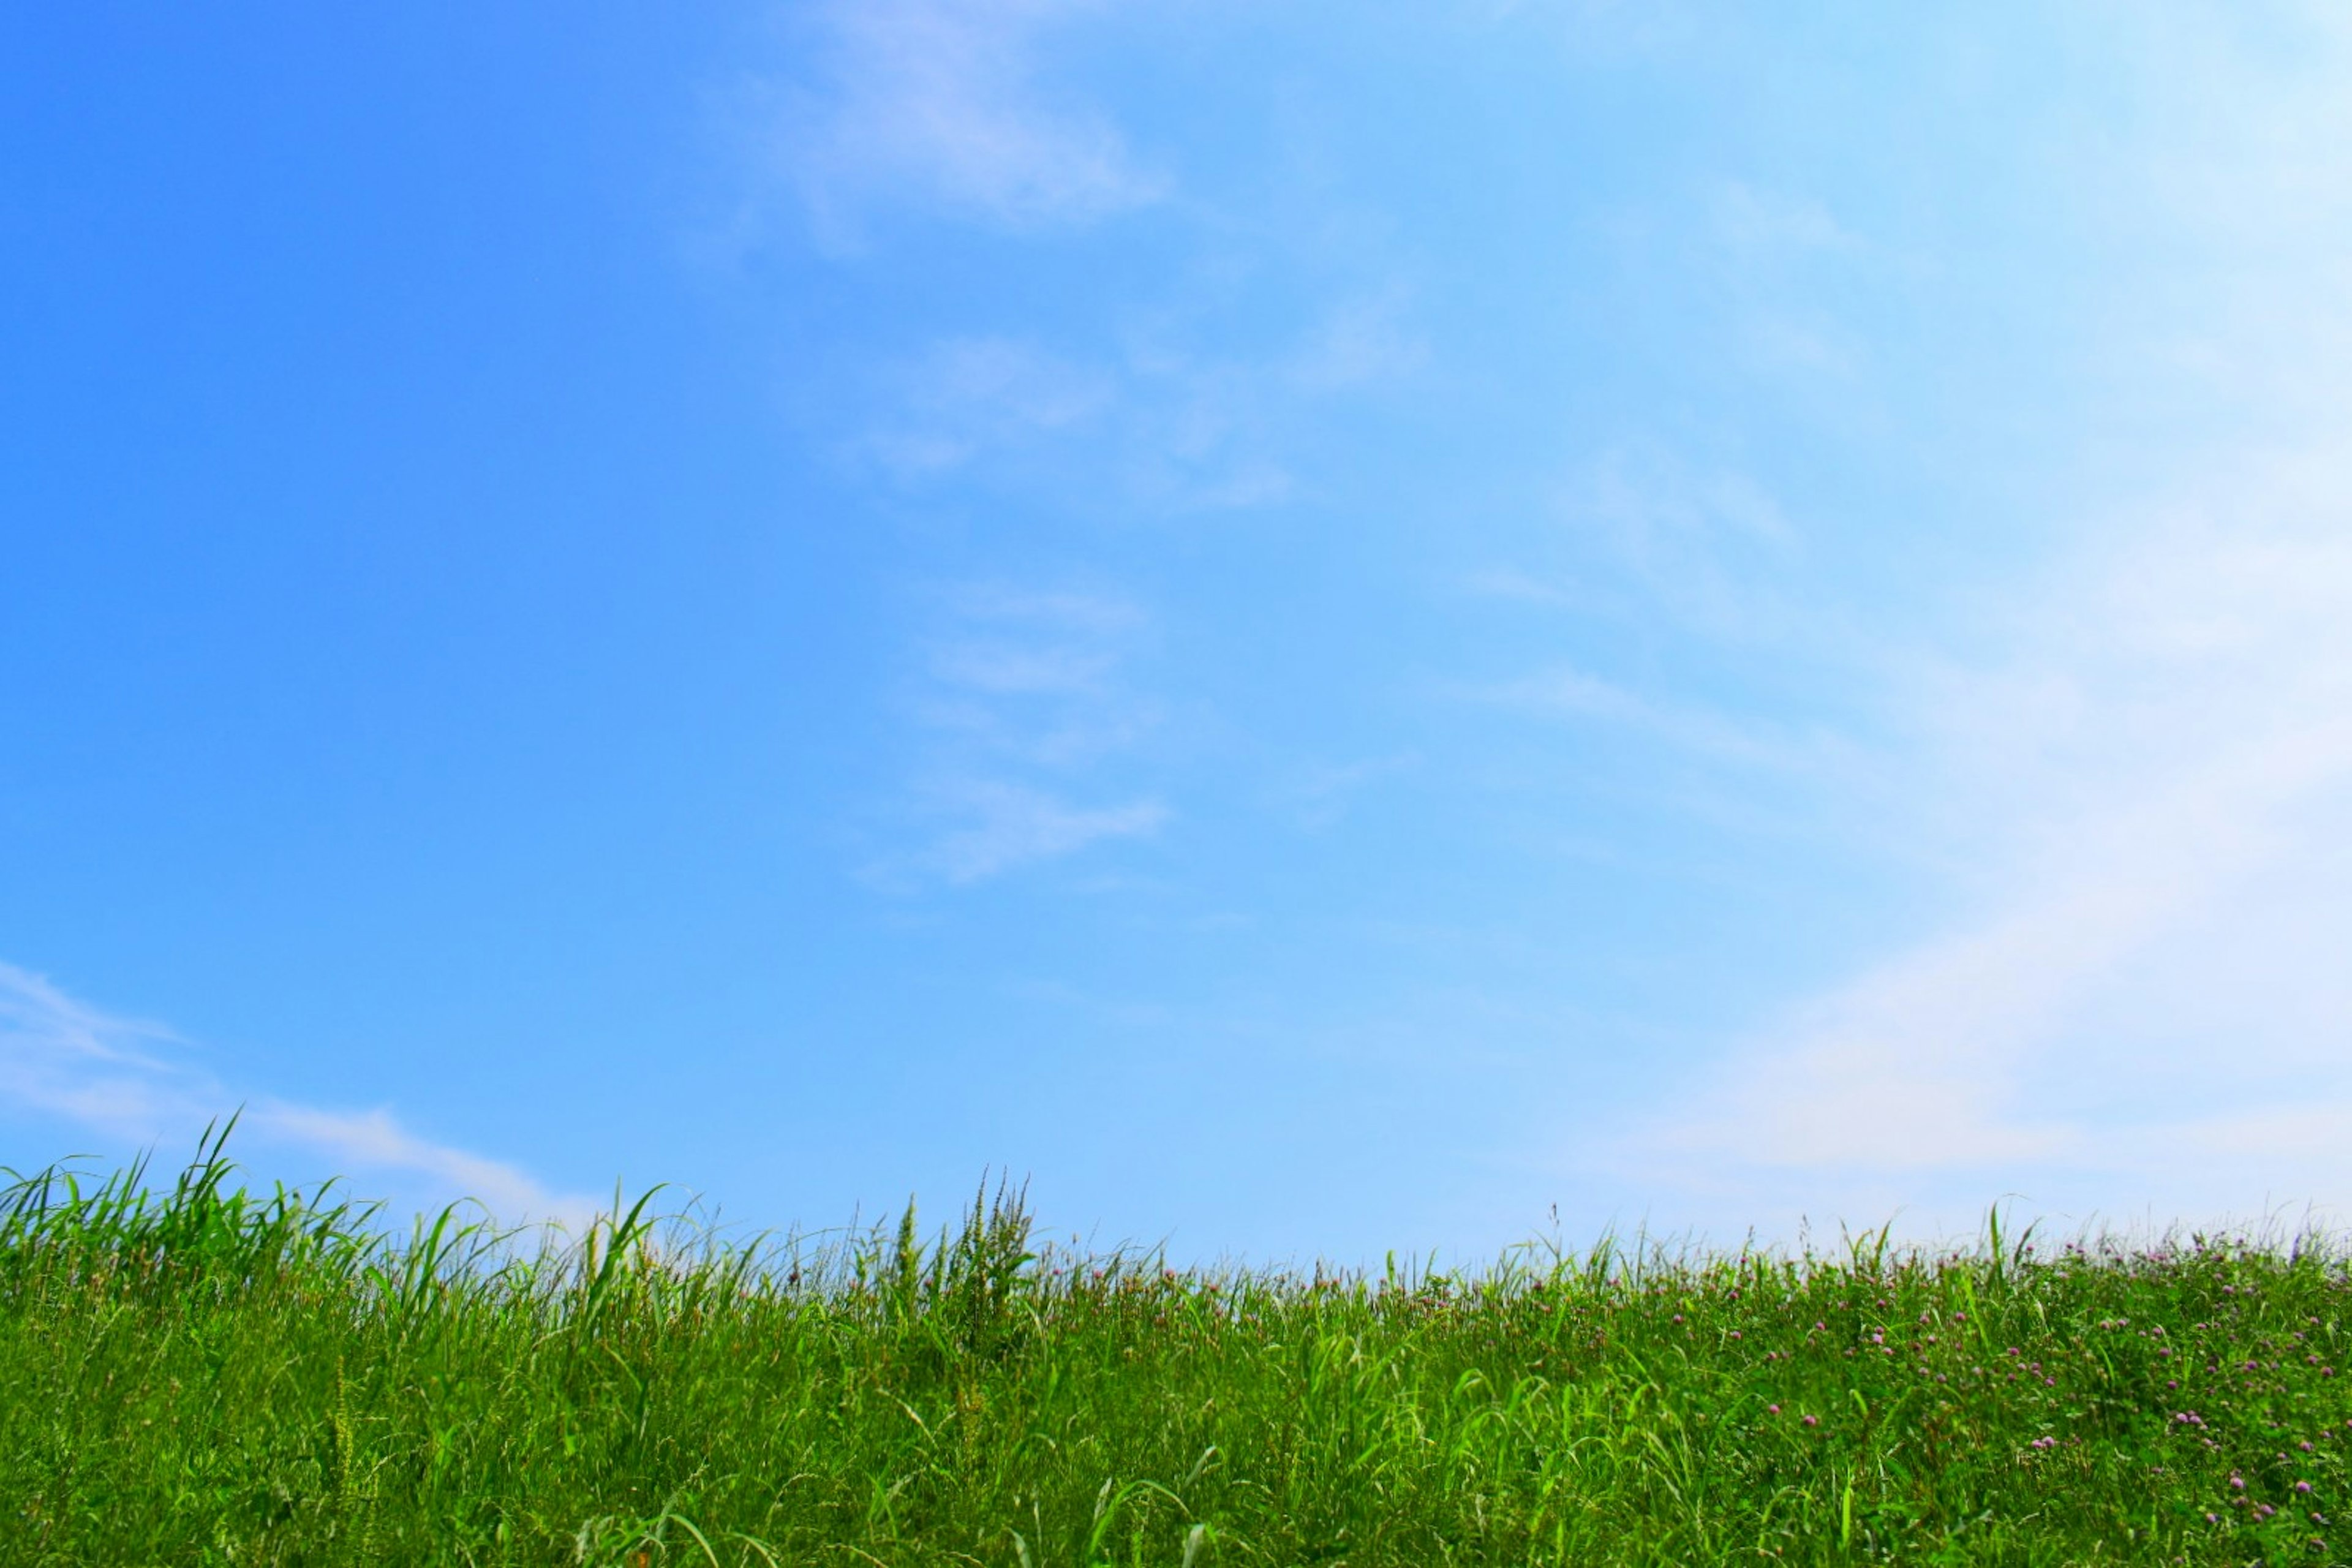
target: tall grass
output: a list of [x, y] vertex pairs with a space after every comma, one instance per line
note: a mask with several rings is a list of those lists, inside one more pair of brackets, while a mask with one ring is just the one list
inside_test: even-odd
[[983, 1189], [955, 1226], [928, 1234], [910, 1207], [897, 1226], [733, 1244], [643, 1199], [562, 1245], [503, 1235], [455, 1211], [393, 1238], [375, 1210], [326, 1194], [242, 1189], [216, 1139], [165, 1189], [135, 1167], [99, 1182], [61, 1168], [11, 1180], [0, 1198], [0, 1563], [1063, 1564], [1832, 1563], [2324, 1563], [2340, 1560], [2334, 1513], [2348, 1507], [2345, 1260], [2322, 1247], [2206, 1237], [2135, 1248], [2087, 1241], [2045, 1251], [1997, 1227], [1965, 1252], [1899, 1251], [1875, 1232], [1831, 1257], [1522, 1249], [1476, 1277], [1170, 1270], [1152, 1254], [1082, 1255], [1038, 1246], [1019, 1192]]

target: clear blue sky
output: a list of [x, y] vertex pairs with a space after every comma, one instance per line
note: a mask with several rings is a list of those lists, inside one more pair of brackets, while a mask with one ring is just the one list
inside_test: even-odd
[[2352, 23], [2320, 4], [1982, 5], [901, 0], [737, 6], [131, 5], [14, 7], [0, 45], [0, 1163], [189, 1148], [205, 1117], [243, 1103], [248, 1164], [427, 1205], [468, 1191], [519, 1217], [667, 1180], [757, 1225], [827, 1224], [920, 1196], [935, 1215], [1008, 1169], [1062, 1229], [1261, 1259], [1493, 1249], [1552, 1223], [1789, 1234], [1799, 1219], [1963, 1226], [2004, 1194], [2059, 1217], [2192, 1218], [2352, 1198]]

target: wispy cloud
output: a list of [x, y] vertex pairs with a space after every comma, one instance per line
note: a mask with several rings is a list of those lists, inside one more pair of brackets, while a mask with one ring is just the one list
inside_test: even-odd
[[1359, 796], [1380, 784], [1419, 767], [1423, 760], [1418, 752], [1406, 752], [1366, 758], [1344, 763], [1317, 765], [1301, 770], [1276, 790], [1275, 799], [1295, 813], [1302, 826], [1313, 831], [1326, 830], [1343, 820]]
[[877, 376], [884, 405], [850, 444], [896, 482], [916, 488], [992, 479], [1032, 489], [1172, 514], [1255, 510], [1290, 500], [1303, 487], [1282, 451], [1287, 431], [1312, 409], [1399, 384], [1418, 373], [1426, 350], [1411, 327], [1404, 292], [1391, 289], [1336, 297], [1284, 340], [1252, 356], [1203, 353], [1192, 341], [1197, 323], [1152, 322], [1085, 353], [1065, 352], [1030, 338], [1001, 333], [954, 335], [937, 341]]
[[1075, 592], [1023, 593], [996, 587], [965, 589], [940, 595], [940, 623], [927, 641], [908, 707], [955, 775], [1004, 767], [1066, 776], [1133, 747], [1160, 722], [1159, 706], [1134, 688], [1128, 671], [1150, 628], [1149, 619], [1132, 601], [1117, 595]]
[[[1315, 489], [1293, 456], [1298, 427], [1317, 408], [1412, 377], [1429, 354], [1415, 324], [1409, 268], [1386, 253], [1383, 225], [1344, 222], [1330, 192], [1276, 174], [1170, 201], [1173, 182], [1139, 159], [1102, 103], [1166, 34], [1135, 26], [1136, 10], [1091, 0], [819, 0], [794, 30], [809, 46], [789, 88], [770, 81], [756, 89], [770, 190], [781, 180], [805, 199], [820, 249], [856, 255], [884, 208], [957, 215], [1034, 237], [1050, 268], [1066, 265], [1048, 242], [1123, 212], [1159, 205], [1154, 256], [1037, 292], [979, 286], [973, 322], [912, 349], [903, 341], [873, 345], [867, 401], [852, 410], [838, 448], [908, 487], [1009, 480], [1033, 495], [1175, 515], [1265, 509]], [[763, 201], [752, 199], [738, 226], [755, 230]]]
[[[1670, 625], [1688, 647], [1781, 648], [1792, 642], [1818, 643], [1839, 618], [1806, 595], [1798, 570], [1808, 553], [1802, 533], [1769, 492], [1743, 471], [1687, 462], [1655, 443], [1614, 445], [1582, 464], [1558, 488], [1544, 529], [1524, 546], [1527, 563], [1492, 567], [1465, 575], [1460, 585], [1470, 594], [1593, 621], [1649, 629]], [[1676, 691], [1656, 695], [1561, 660], [1520, 676], [1453, 687], [1452, 696], [1540, 716], [1615, 726], [1718, 762], [1797, 773], [1832, 773], [1851, 763], [1854, 745], [1826, 726], [1762, 719]]]
[[[2114, 401], [2083, 421], [2084, 463], [2056, 477], [2038, 559], [1966, 589], [1917, 595], [1909, 624], [1882, 614], [1868, 645], [1816, 646], [1872, 724], [1861, 765], [1821, 776], [1853, 841], [1895, 844], [1944, 881], [1940, 907], [1831, 984], [1761, 1015], [1695, 1080], [1677, 1086], [1645, 1123], [1585, 1163], [1694, 1218], [1787, 1223], [1799, 1215], [1963, 1226], [2005, 1193], [2054, 1214], [2145, 1212], [2197, 1220], [2305, 1200], [2352, 1211], [2352, 1069], [2340, 1047], [2352, 986], [2340, 950], [2352, 927], [2352, 480], [2344, 409], [2352, 405], [2352, 316], [2343, 307], [2352, 221], [2344, 77], [2352, 29], [2303, 7], [2110, 14], [2112, 56], [2146, 134], [2069, 145], [2063, 172], [2116, 240], [2098, 316], [2066, 351], [2100, 367]], [[1660, 607], [1725, 642], [1826, 618], [1874, 619], [1814, 586], [1740, 568], [1694, 595], [1722, 559], [1764, 565], [1809, 542], [1738, 543], [1704, 508], [1659, 507], [1647, 482], [1621, 508], [1622, 554]], [[1843, 266], [1872, 247], [1808, 204], [1727, 195], [1717, 216], [1727, 252]], [[1644, 703], [1574, 679], [1550, 691], [1565, 709], [1623, 723], [1654, 722]], [[1496, 574], [1495, 590], [1573, 601], [1559, 572]]]
[[1158, 706], [1134, 689], [1127, 666], [1150, 629], [1150, 617], [1130, 599], [1107, 593], [1063, 588], [1041, 590], [990, 584], [963, 585], [933, 595], [939, 616], [907, 703], [926, 754], [907, 804], [923, 836], [919, 847], [884, 858], [872, 870], [885, 883], [915, 878], [965, 886], [1068, 856], [1106, 841], [1150, 836], [1171, 819], [1171, 809], [1150, 791], [1138, 789], [1110, 765], [1139, 745], [1160, 722]]
[[1773, 640], [1820, 623], [1821, 606], [1801, 602], [1790, 576], [1807, 557], [1804, 532], [1761, 482], [1737, 468], [1693, 463], [1653, 441], [1612, 445], [1580, 464], [1554, 490], [1545, 530], [1518, 563], [1488, 568], [1467, 578], [1465, 588], [1490, 596], [1652, 622], [1662, 614], [1706, 639]]
[[1119, 130], [1101, 110], [1055, 90], [1042, 64], [1049, 34], [1096, 6], [1084, 0], [834, 0], [817, 12], [826, 42], [824, 78], [803, 88], [777, 132], [777, 146], [824, 233], [845, 243], [856, 235], [859, 211], [874, 203], [919, 202], [1014, 228], [1085, 224], [1158, 200], [1166, 182], [1138, 164]]
[[583, 1195], [553, 1194], [515, 1165], [421, 1138], [403, 1125], [389, 1110], [340, 1111], [267, 1099], [255, 1105], [247, 1124], [262, 1134], [325, 1153], [348, 1169], [412, 1173], [440, 1190], [477, 1200], [507, 1222], [545, 1217], [576, 1224], [599, 1211], [599, 1203]]
[[992, 697], [1024, 695], [1083, 696], [1104, 690], [1115, 659], [1100, 650], [1033, 647], [1011, 641], [966, 639], [940, 647], [931, 667], [936, 679], [960, 691]]
[[1031, 626], [1061, 633], [1097, 637], [1127, 637], [1147, 629], [1151, 617], [1137, 602], [1120, 595], [1080, 589], [1043, 589], [1011, 586], [1001, 583], [967, 584], [942, 593], [941, 600], [961, 620], [975, 625]]
[[1854, 317], [1859, 300], [1917, 266], [1851, 226], [1817, 195], [1734, 180], [1721, 183], [1703, 199], [1698, 228], [1731, 307], [1729, 328], [1750, 367], [1786, 385], [1793, 381], [1816, 392], [1828, 388], [1863, 390], [1874, 367], [1874, 342]]
[[936, 791], [939, 805], [961, 823], [939, 839], [925, 858], [951, 882], [961, 884], [982, 880], [1024, 865], [1060, 858], [1101, 841], [1153, 834], [1168, 820], [1169, 812], [1157, 801], [1146, 799], [1102, 807], [1080, 807], [1037, 789], [996, 781], [964, 780]]
[[1977, 1204], [2013, 1183], [2056, 1205], [2149, 1199], [2182, 1214], [2288, 1197], [2352, 1202], [2352, 1070], [2328, 1043], [2352, 991], [2318, 933], [2352, 931], [2340, 844], [2352, 834], [2352, 467], [2269, 459], [2191, 506], [2090, 549], [1998, 616], [1993, 652], [1970, 664], [1918, 665], [1905, 689], [1916, 739], [1891, 764], [1907, 770], [1915, 834], [1941, 841], [1978, 910], [1763, 1028], [1702, 1095], [1633, 1141], [1652, 1173], [1850, 1205], [1879, 1199]]
[[1810, 259], [1821, 254], [1863, 250], [1864, 242], [1816, 197], [1773, 190], [1737, 179], [1718, 185], [1710, 203], [1713, 229], [1718, 243], [1740, 260], [1750, 263], [1779, 258]]
[[1686, 703], [1673, 703], [1644, 696], [1582, 670], [1559, 666], [1537, 674], [1490, 686], [1465, 689], [1464, 695], [1482, 701], [1548, 716], [1599, 721], [1626, 727], [1685, 751], [1726, 762], [1785, 769], [1817, 769], [1840, 751], [1829, 736], [1793, 737], [1769, 730], [1761, 723]]
[[70, 1123], [114, 1142], [150, 1146], [178, 1142], [192, 1151], [201, 1130], [241, 1110], [240, 1137], [263, 1144], [324, 1157], [349, 1178], [386, 1177], [415, 1186], [424, 1201], [478, 1200], [506, 1223], [549, 1219], [575, 1222], [597, 1211], [593, 1200], [550, 1191], [518, 1167], [420, 1138], [385, 1110], [336, 1110], [236, 1091], [184, 1058], [187, 1044], [163, 1026], [112, 1016], [68, 994], [43, 976], [0, 963], [0, 1105]]
[[1474, 20], [1488, 25], [1517, 24], [1540, 27], [1572, 57], [1643, 55], [1671, 47], [1703, 35], [1702, 8], [1682, 0], [1459, 0], [1463, 10]]
[[905, 479], [933, 479], [963, 468], [981, 457], [1017, 454], [1059, 437], [1097, 431], [1120, 395], [1117, 378], [1102, 370], [1079, 365], [1033, 342], [992, 335], [950, 338], [938, 342], [892, 377], [895, 406], [866, 437], [867, 447], [885, 468]]
[[1393, 281], [1385, 287], [1333, 300], [1289, 364], [1289, 374], [1305, 391], [1324, 392], [1396, 382], [1419, 371], [1428, 357], [1429, 346], [1411, 323], [1411, 300], [1402, 283]]

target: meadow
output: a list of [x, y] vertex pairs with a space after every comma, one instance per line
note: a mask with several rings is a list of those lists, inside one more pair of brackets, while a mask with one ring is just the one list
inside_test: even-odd
[[984, 1188], [954, 1224], [926, 1231], [918, 1217], [824, 1236], [731, 1240], [646, 1198], [566, 1242], [505, 1236], [455, 1211], [394, 1236], [373, 1209], [326, 1193], [247, 1189], [215, 1140], [170, 1184], [53, 1169], [10, 1180], [0, 1200], [0, 1563], [32, 1564], [985, 1564], [987, 1568], [1488, 1563], [2323, 1563], [2347, 1560], [2352, 1392], [2341, 1375], [2352, 1288], [2342, 1254], [2307, 1240], [2216, 1236], [2043, 1245], [1991, 1223], [1970, 1247], [1902, 1251], [1875, 1232], [1823, 1255], [1709, 1254], [1628, 1244], [1518, 1249], [1473, 1276], [1409, 1267], [1348, 1275], [1169, 1268], [1150, 1251], [1088, 1255], [1040, 1244], [1019, 1192]]

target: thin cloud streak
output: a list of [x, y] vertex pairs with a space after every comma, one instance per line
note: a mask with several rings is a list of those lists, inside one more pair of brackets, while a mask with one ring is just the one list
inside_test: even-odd
[[1160, 803], [1149, 798], [1105, 807], [1079, 807], [1045, 791], [993, 781], [970, 781], [943, 789], [944, 805], [965, 822], [941, 838], [926, 858], [951, 883], [970, 884], [1035, 863], [1061, 858], [1105, 840], [1150, 836], [1165, 825], [1170, 814]]
[[831, 43], [830, 80], [797, 100], [779, 138], [785, 160], [822, 234], [845, 247], [854, 247], [859, 209], [873, 203], [912, 200], [1016, 229], [1083, 225], [1160, 200], [1165, 183], [1137, 166], [1118, 127], [1098, 110], [1055, 100], [1038, 81], [1039, 37], [1052, 26], [1094, 7], [1076, 0], [840, 0], [820, 13]]
[[1549, 717], [1611, 723], [1641, 732], [1691, 753], [1735, 764], [1818, 773], [1836, 756], [1838, 748], [1826, 740], [1793, 740], [1726, 713], [1689, 705], [1663, 703], [1582, 670], [1563, 666], [1519, 679], [1463, 690], [1464, 697]]
[[903, 481], [935, 480], [965, 468], [984, 456], [1027, 449], [1054, 437], [1085, 433], [1114, 407], [1118, 396], [1114, 380], [1099, 371], [1077, 365], [1034, 343], [1001, 335], [955, 337], [936, 343], [897, 376], [903, 406], [865, 437], [865, 446], [887, 471]]
[[0, 1103], [16, 1110], [59, 1119], [113, 1141], [149, 1145], [178, 1141], [192, 1148], [201, 1130], [239, 1112], [239, 1135], [327, 1157], [347, 1176], [373, 1174], [418, 1178], [443, 1200], [470, 1197], [507, 1223], [551, 1220], [577, 1225], [598, 1211], [594, 1200], [551, 1192], [515, 1166], [417, 1137], [387, 1110], [343, 1111], [236, 1092], [211, 1076], [153, 1047], [185, 1044], [162, 1026], [113, 1017], [68, 994], [41, 975], [0, 962]]
[[1039, 492], [1090, 512], [1116, 496], [1119, 505], [1172, 516], [1262, 510], [1299, 495], [1304, 483], [1280, 454], [1289, 429], [1320, 410], [1401, 385], [1418, 374], [1425, 351], [1404, 320], [1404, 294], [1395, 289], [1339, 300], [1301, 328], [1297, 343], [1257, 356], [1237, 358], [1201, 353], [1171, 330], [1135, 331], [1118, 350], [1076, 356], [1032, 339], [1006, 333], [958, 334], [935, 341], [874, 378], [884, 405], [845, 444], [845, 451], [898, 484], [915, 490], [975, 480]]
[[945, 595], [946, 622], [929, 642], [910, 710], [936, 750], [930, 772], [962, 777], [1014, 769], [1066, 775], [1134, 748], [1158, 721], [1157, 706], [1134, 689], [1126, 668], [1150, 629], [1149, 617], [1130, 601], [1103, 594], [1021, 593], [995, 586]]
[[513, 1165], [416, 1137], [384, 1109], [346, 1113], [267, 1099], [252, 1107], [243, 1123], [267, 1135], [319, 1151], [366, 1169], [413, 1173], [444, 1189], [477, 1200], [505, 1220], [555, 1219], [577, 1226], [598, 1211], [599, 1205], [585, 1197], [553, 1194]]
[[1156, 794], [1120, 778], [1117, 765], [1138, 748], [1160, 721], [1157, 706], [1135, 689], [1126, 667], [1152, 627], [1150, 616], [1133, 601], [1109, 593], [981, 583], [933, 592], [941, 616], [906, 705], [927, 752], [905, 805], [919, 840], [866, 868], [869, 881], [908, 889], [926, 884], [966, 888], [1114, 841], [1150, 837], [1174, 815]]

